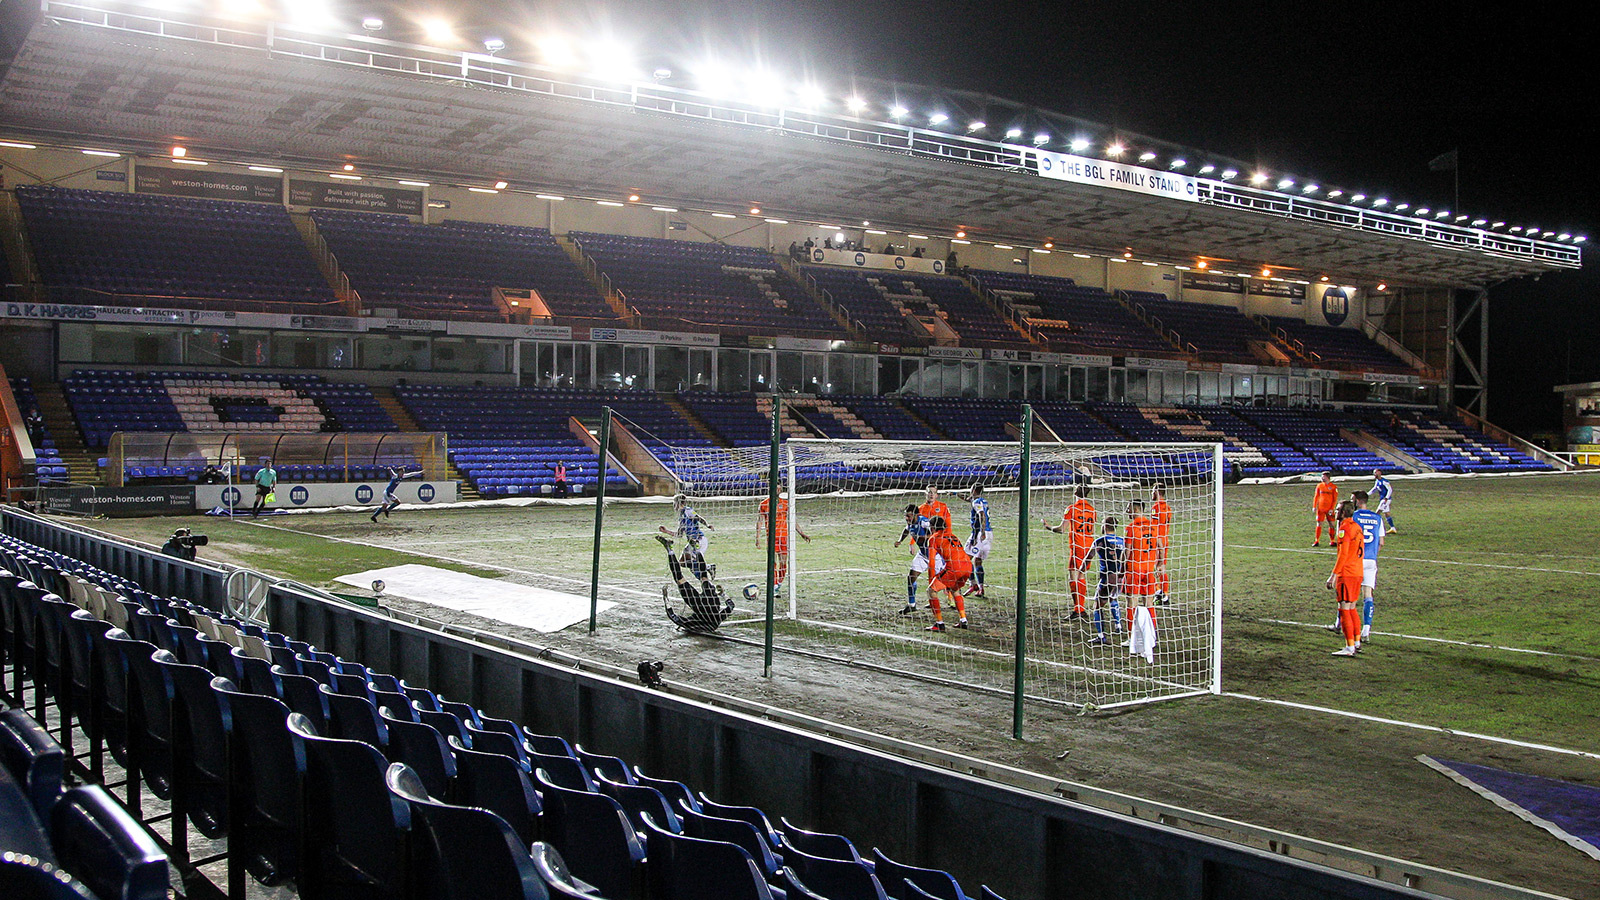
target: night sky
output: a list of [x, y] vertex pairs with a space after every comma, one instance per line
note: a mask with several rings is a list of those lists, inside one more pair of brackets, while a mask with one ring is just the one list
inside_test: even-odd
[[[608, 36], [637, 49], [648, 67], [666, 63], [682, 74], [695, 60], [715, 58], [737, 67], [758, 66], [824, 86], [837, 99], [860, 83], [902, 82], [990, 94], [1244, 161], [1271, 171], [1419, 206], [1456, 208], [1454, 177], [1427, 169], [1433, 156], [1459, 148], [1460, 213], [1595, 238], [1600, 179], [1589, 151], [1596, 143], [1599, 79], [1593, 44], [1597, 29], [1581, 25], [1576, 5], [1540, 3], [1524, 7], [1396, 2], [1319, 4], [1078, 2], [1041, 3], [885, 2], [697, 3], [635, 2], [470, 3], [458, 0], [433, 6], [457, 24], [465, 42], [500, 36], [510, 58], [537, 59], [531, 44], [538, 35], [560, 34], [578, 40]], [[1552, 384], [1600, 379], [1600, 271], [1592, 261], [1582, 270], [1497, 286], [1491, 290], [1491, 418], [1516, 431], [1550, 430], [1560, 423]], [[404, 37], [406, 14], [422, 8], [412, 3], [382, 9], [391, 36]]]

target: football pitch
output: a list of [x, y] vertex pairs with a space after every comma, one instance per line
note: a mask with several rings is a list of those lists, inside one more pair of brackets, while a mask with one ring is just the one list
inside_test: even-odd
[[[772, 679], [762, 678], [759, 647], [675, 634], [660, 611], [666, 566], [651, 533], [674, 520], [668, 504], [623, 502], [609, 506], [601, 549], [601, 598], [617, 602], [592, 636], [581, 626], [546, 636], [393, 599], [392, 606], [443, 620], [506, 631], [534, 644], [625, 666], [647, 657], [667, 660], [666, 677], [1031, 770], [1569, 896], [1600, 897], [1593, 862], [1425, 768], [1413, 757], [1428, 754], [1595, 784], [1600, 773], [1600, 475], [1400, 480], [1395, 484], [1398, 533], [1388, 537], [1380, 563], [1374, 638], [1357, 659], [1331, 657], [1342, 641], [1324, 628], [1334, 618], [1331, 594], [1323, 587], [1334, 553], [1311, 545], [1311, 485], [1229, 485], [1225, 493], [1222, 694], [1084, 716], [1060, 705], [1030, 704], [1023, 742], [1009, 741], [1009, 699], [827, 661], [864, 656], [860, 640], [815, 635], [785, 624], [778, 644], [808, 652], [777, 655]], [[590, 577], [592, 504], [435, 510], [405, 508], [375, 526], [361, 513], [303, 514], [252, 520], [188, 519], [180, 523], [212, 536], [204, 556], [339, 590], [332, 578], [362, 570], [419, 562], [586, 596]], [[850, 522], [809, 521], [802, 500], [798, 522], [815, 540], [796, 545], [806, 569], [868, 569], [855, 584], [875, 585], [859, 602], [892, 611], [904, 597], [904, 565], [879, 562], [900, 531], [892, 503], [856, 507]], [[757, 578], [763, 561], [752, 518], [706, 514], [715, 526], [711, 558], [731, 592]], [[1015, 518], [998, 516], [992, 580], [1001, 585], [1014, 573]], [[158, 545], [179, 521], [103, 520], [93, 526]], [[974, 600], [974, 632], [941, 639], [995, 641], [1009, 625], [1001, 611]], [[1034, 554], [1054, 552], [1061, 538], [1034, 528]], [[759, 642], [760, 627], [733, 626], [733, 636]], [[1062, 605], [1045, 587], [1037, 603]], [[1371, 482], [1346, 480], [1341, 495]], [[869, 541], [872, 564], [859, 565]]]

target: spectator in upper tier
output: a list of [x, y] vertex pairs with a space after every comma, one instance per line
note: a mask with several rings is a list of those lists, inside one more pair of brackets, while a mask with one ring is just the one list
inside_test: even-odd
[[831, 238], [824, 237], [823, 245], [823, 249], [828, 250], [836, 249], [835, 248]]
[[800, 248], [797, 242], [791, 241], [788, 252], [791, 259], [800, 259], [801, 255]]
[[912, 258], [924, 258], [924, 252], [923, 248], [919, 247], [914, 250], [912, 254]]
[[947, 270], [952, 271], [959, 269], [959, 261], [956, 251], [952, 250], [948, 255], [946, 261]]
[[816, 244], [812, 238], [808, 237], [803, 246], [808, 256], [809, 256], [811, 250], [815, 248]]
[[891, 243], [889, 243], [884, 246], [882, 253], [886, 255], [893, 255], [895, 252], [895, 246]]

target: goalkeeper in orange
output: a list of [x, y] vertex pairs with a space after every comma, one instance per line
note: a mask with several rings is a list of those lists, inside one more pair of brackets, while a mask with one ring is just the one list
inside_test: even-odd
[[956, 607], [958, 618], [955, 628], [968, 628], [963, 596], [960, 590], [972, 574], [971, 560], [961, 542], [950, 530], [948, 521], [941, 517], [935, 517], [929, 521], [933, 534], [929, 541], [930, 574], [929, 601], [935, 620], [926, 630], [943, 633], [946, 629], [938, 593], [943, 590]]
[[1313, 501], [1314, 520], [1316, 524], [1313, 547], [1320, 546], [1323, 523], [1328, 525], [1331, 546], [1335, 545], [1338, 535], [1336, 524], [1335, 509], [1338, 504], [1338, 487], [1331, 480], [1331, 473], [1323, 471], [1320, 482], [1316, 485]]

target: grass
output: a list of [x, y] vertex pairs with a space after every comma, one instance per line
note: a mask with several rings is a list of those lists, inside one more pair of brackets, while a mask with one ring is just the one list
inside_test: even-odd
[[[1331, 658], [1340, 639], [1320, 629], [1271, 620], [1319, 625], [1333, 620], [1331, 594], [1322, 587], [1334, 554], [1310, 545], [1310, 485], [1232, 485], [1225, 492], [1224, 690], [1571, 748], [1600, 750], [1600, 641], [1593, 600], [1600, 585], [1600, 481], [1588, 475], [1398, 481], [1395, 506], [1400, 532], [1388, 538], [1380, 564], [1375, 640], [1358, 660]], [[377, 527], [358, 514], [279, 516], [264, 524], [208, 519], [196, 527], [214, 539], [205, 554], [322, 586], [340, 574], [419, 561], [486, 577], [509, 577], [586, 595], [590, 572], [592, 505], [401, 512]], [[802, 502], [801, 524], [816, 540], [798, 545], [803, 566], [832, 566], [840, 597], [809, 612], [917, 641], [905, 663], [957, 669], [984, 683], [1004, 683], [1010, 670], [993, 654], [1009, 652], [1011, 610], [1002, 588], [989, 601], [973, 601], [974, 632], [933, 637], [892, 614], [903, 601], [906, 551], [889, 548], [899, 532], [898, 497], [822, 513]], [[657, 525], [672, 522], [669, 506], [621, 502], [608, 508], [602, 550], [603, 596], [628, 603], [660, 594], [661, 550], [649, 537]], [[729, 591], [760, 580], [764, 559], [751, 510], [707, 503], [702, 510], [715, 525], [711, 554]], [[1062, 590], [1064, 539], [1034, 527], [1034, 610], [1062, 610], [1067, 602]], [[895, 644], [869, 635], [785, 628], [779, 637], [854, 657]], [[989, 578], [997, 586], [1014, 578], [1014, 516], [993, 496], [999, 533]], [[1065, 665], [1085, 662], [1081, 633], [1035, 637], [1038, 653], [1057, 653]], [[113, 520], [100, 526], [157, 544], [174, 526], [172, 520]], [[1391, 636], [1406, 635], [1543, 651], [1547, 656]], [[1113, 667], [1121, 654], [1092, 662]], [[1344, 493], [1366, 483], [1344, 483]]]

